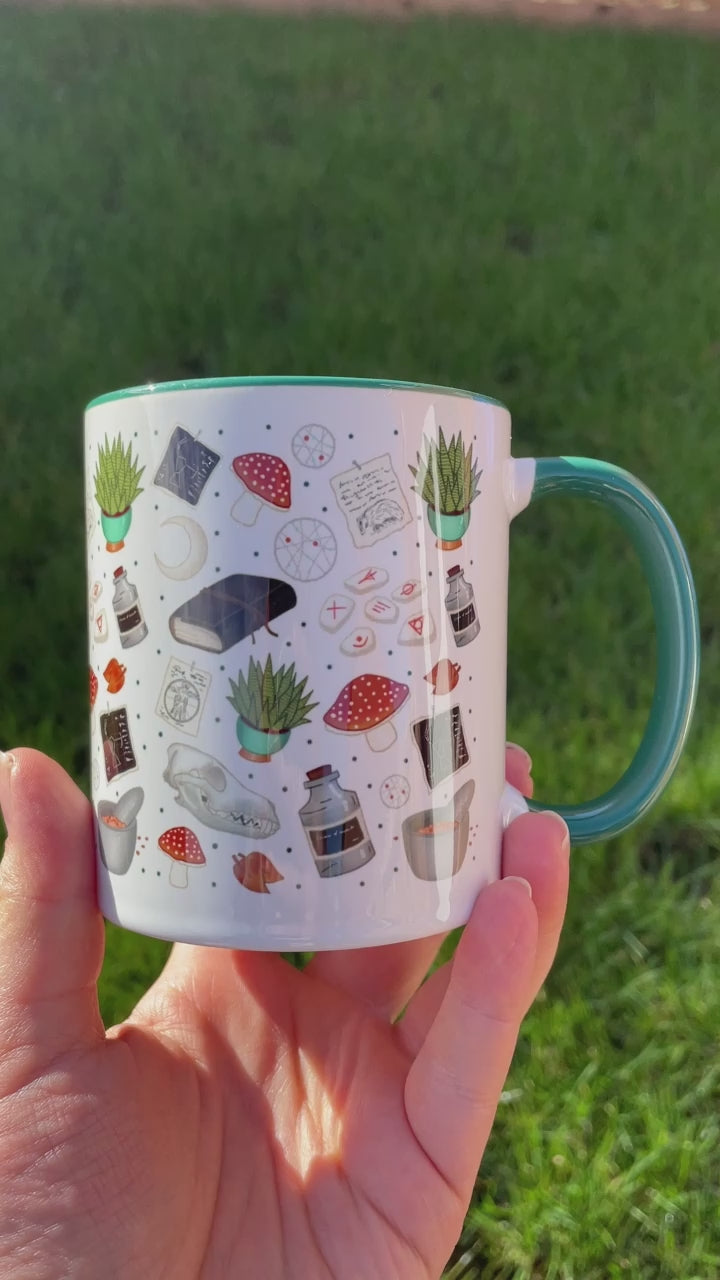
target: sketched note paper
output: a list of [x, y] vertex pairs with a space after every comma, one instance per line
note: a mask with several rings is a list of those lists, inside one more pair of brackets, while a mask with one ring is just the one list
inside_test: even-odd
[[332, 478], [331, 483], [339, 507], [344, 516], [354, 544], [359, 548], [367, 547], [398, 531], [411, 522], [412, 518], [406, 499], [392, 465], [391, 456], [387, 453], [358, 464]]

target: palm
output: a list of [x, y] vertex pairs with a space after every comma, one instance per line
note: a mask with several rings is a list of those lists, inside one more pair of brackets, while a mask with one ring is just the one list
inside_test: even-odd
[[[424, 942], [366, 952], [319, 956], [300, 974], [278, 956], [176, 946], [166, 970], [126, 1023], [104, 1035], [87, 988], [63, 1020], [57, 1011], [74, 993], [55, 991], [54, 1035], [24, 1036], [21, 1051], [0, 1057], [0, 1208], [11, 1204], [12, 1238], [0, 1236], [0, 1259], [11, 1259], [16, 1277], [124, 1275], [190, 1280], [261, 1274], [269, 1280], [438, 1276], [457, 1236], [518, 1027], [509, 1014], [520, 988], [535, 984], [550, 960], [535, 947], [515, 947], [519, 978], [508, 980], [508, 996], [479, 1013], [504, 1039], [494, 1073], [478, 1079], [474, 1065], [454, 1102], [442, 1041], [447, 1038], [448, 973], [440, 970], [411, 1001], [405, 1019], [392, 1021], [418, 985], [432, 955], [433, 943]], [[527, 897], [508, 889], [496, 894], [494, 917], [504, 909], [535, 914]], [[478, 938], [472, 961], [481, 960], [494, 987], [509, 955], [480, 955], [488, 937]], [[23, 1238], [47, 1248], [37, 1269], [21, 1270]]]

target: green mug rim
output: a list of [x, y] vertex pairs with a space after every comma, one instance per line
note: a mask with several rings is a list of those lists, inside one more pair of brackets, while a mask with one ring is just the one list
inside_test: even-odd
[[248, 376], [183, 379], [135, 386], [106, 393], [96, 397], [87, 404], [85, 412], [110, 402], [148, 395], [239, 387], [284, 386], [319, 386], [414, 391], [467, 398], [507, 410], [507, 406], [496, 399], [460, 388], [408, 381], [370, 378], [287, 375], [250, 375]]

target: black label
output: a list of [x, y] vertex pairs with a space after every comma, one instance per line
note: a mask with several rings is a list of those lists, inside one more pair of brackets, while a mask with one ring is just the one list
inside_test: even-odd
[[128, 610], [117, 614], [117, 619], [120, 633], [124, 634], [143, 624], [143, 620], [138, 605], [134, 605]]
[[476, 612], [473, 602], [465, 608], [450, 614], [451, 625], [457, 634], [469, 628], [476, 620]]
[[353, 817], [346, 822], [325, 828], [308, 830], [308, 836], [316, 856], [322, 857], [336, 855], [354, 847], [363, 842], [366, 837], [362, 826], [357, 818]]

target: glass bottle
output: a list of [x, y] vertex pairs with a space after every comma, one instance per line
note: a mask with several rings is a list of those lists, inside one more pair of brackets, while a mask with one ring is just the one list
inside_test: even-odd
[[148, 629], [141, 611], [136, 587], [128, 581], [125, 569], [119, 566], [114, 572], [113, 577], [115, 587], [112, 602], [118, 623], [121, 645], [124, 649], [131, 647], [143, 640], [148, 635]]
[[308, 839], [318, 873], [322, 877], [331, 877], [355, 870], [371, 860], [375, 855], [357, 793], [343, 788], [338, 781], [339, 774], [329, 764], [307, 771], [307, 780], [302, 784], [310, 793], [306, 802], [298, 813]]
[[473, 587], [465, 581], [463, 570], [458, 564], [448, 570], [446, 578], [448, 589], [444, 602], [451, 624], [456, 645], [461, 647], [467, 644], [479, 634], [480, 625], [477, 617]]

